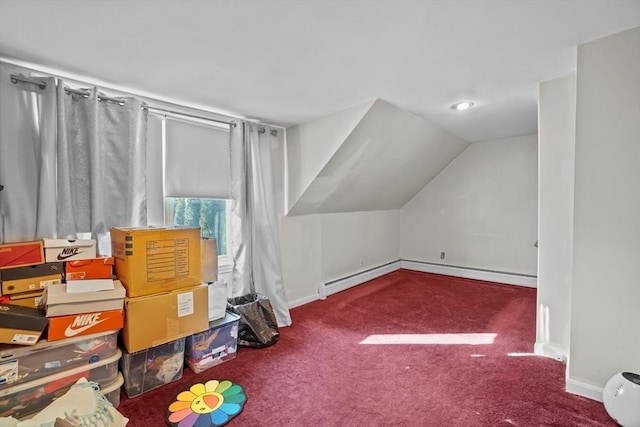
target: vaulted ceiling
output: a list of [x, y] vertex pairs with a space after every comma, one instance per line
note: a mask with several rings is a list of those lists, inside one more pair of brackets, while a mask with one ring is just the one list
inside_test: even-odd
[[[378, 98], [433, 122], [457, 136], [471, 142], [536, 132], [538, 82], [564, 75], [576, 68], [576, 45], [640, 25], [640, 0], [477, 0], [439, 1], [388, 0], [334, 1], [308, 0], [124, 1], [102, 0], [0, 0], [0, 58], [46, 67], [48, 71], [110, 87], [212, 111], [256, 119], [284, 127], [311, 121]], [[449, 109], [458, 100], [473, 100], [477, 105], [462, 113]]]

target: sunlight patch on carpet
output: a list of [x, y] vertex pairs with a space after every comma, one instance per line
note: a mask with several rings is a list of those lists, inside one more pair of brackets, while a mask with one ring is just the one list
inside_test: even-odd
[[401, 344], [416, 345], [484, 345], [493, 344], [497, 333], [452, 333], [450, 334], [383, 334], [371, 335], [364, 339], [360, 344], [373, 345], [396, 345]]

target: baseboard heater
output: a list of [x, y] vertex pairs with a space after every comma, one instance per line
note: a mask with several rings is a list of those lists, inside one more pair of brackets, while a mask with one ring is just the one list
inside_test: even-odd
[[537, 276], [511, 273], [489, 270], [477, 269], [465, 267], [416, 261], [406, 260], [401, 260], [401, 264], [400, 268], [417, 271], [467, 278], [505, 284], [515, 285], [534, 288], [537, 288]]
[[328, 296], [382, 276], [401, 268], [401, 261], [398, 260], [357, 273], [338, 279], [326, 282], [320, 284], [319, 289], [319, 298], [324, 299]]

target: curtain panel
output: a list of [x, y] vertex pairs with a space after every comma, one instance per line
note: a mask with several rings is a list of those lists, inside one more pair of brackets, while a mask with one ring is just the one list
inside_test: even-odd
[[[55, 186], [56, 114], [56, 94], [54, 77], [37, 77], [23, 69], [0, 63], [0, 186], [0, 243], [37, 240], [41, 238], [55, 235], [56, 220], [55, 207], [56, 190]], [[44, 84], [42, 85], [12, 80], [11, 75], [31, 77]]]
[[281, 270], [280, 240], [278, 226], [271, 152], [271, 131], [269, 127], [248, 122], [238, 122], [231, 130], [231, 188], [233, 201], [231, 222], [232, 234], [231, 242], [234, 261], [232, 288], [232, 296], [236, 297], [251, 292], [257, 292], [268, 297], [274, 310], [279, 326], [289, 326], [291, 322]]

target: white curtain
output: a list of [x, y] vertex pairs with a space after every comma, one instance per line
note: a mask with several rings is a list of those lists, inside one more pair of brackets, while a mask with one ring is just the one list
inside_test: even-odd
[[238, 122], [231, 130], [231, 192], [233, 197], [231, 220], [231, 241], [234, 264], [232, 287], [232, 296], [236, 297], [251, 292], [256, 292], [268, 297], [274, 310], [279, 326], [286, 326], [291, 324], [281, 269], [279, 236], [271, 153], [271, 128], [247, 122]]
[[58, 171], [57, 175], [58, 189], [58, 238], [76, 238], [79, 233], [91, 232], [91, 238], [97, 239], [99, 255], [111, 255], [110, 228], [116, 226], [135, 226], [146, 225], [147, 221], [145, 172], [146, 168], [146, 145], [147, 111], [141, 101], [131, 97], [121, 98], [121, 103], [108, 101], [95, 88], [83, 89], [86, 95], [74, 93], [62, 80], [58, 81], [58, 149], [57, 153]]
[[[0, 243], [36, 240], [45, 237], [55, 237], [56, 218], [55, 211], [56, 196], [55, 185], [55, 156], [56, 102], [55, 79], [51, 77], [40, 77], [31, 75], [28, 71], [6, 64], [0, 63], [0, 186]], [[42, 84], [28, 83], [13, 79], [11, 75], [30, 78]]]

